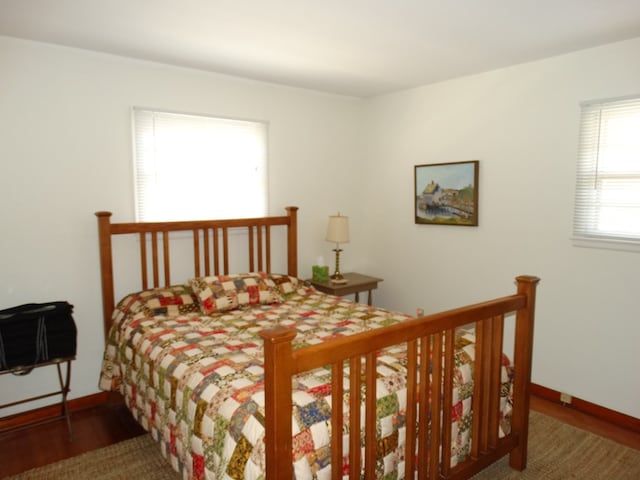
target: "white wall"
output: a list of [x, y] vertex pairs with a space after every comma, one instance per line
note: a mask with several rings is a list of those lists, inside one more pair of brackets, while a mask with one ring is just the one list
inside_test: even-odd
[[[640, 39], [633, 40], [371, 99], [365, 109], [366, 164], [365, 177], [367, 207], [360, 221], [367, 226], [367, 271], [386, 277], [375, 300], [388, 307], [411, 312], [421, 306], [429, 313], [513, 291], [512, 279], [519, 274], [534, 274], [540, 277], [535, 338], [533, 381], [630, 415], [640, 418], [640, 394], [638, 345], [639, 333], [640, 254], [635, 253], [579, 248], [571, 246], [572, 211], [578, 139], [579, 103], [586, 100], [640, 94]], [[415, 226], [413, 219], [413, 165], [466, 160], [480, 160], [479, 227]]]
[[[307, 276], [317, 255], [331, 256], [331, 245], [323, 240], [327, 217], [347, 205], [356, 187], [352, 183], [363, 152], [361, 131], [361, 100], [312, 92], [78, 50], [0, 37], [0, 226], [0, 309], [24, 303], [66, 299], [75, 306], [75, 317], [79, 331], [78, 359], [73, 366], [71, 399], [96, 393], [103, 346], [100, 287], [95, 210], [114, 211], [114, 221], [133, 221], [133, 198], [130, 109], [133, 105], [238, 118], [269, 121], [269, 177], [271, 213], [281, 215], [286, 204], [300, 206], [300, 276]], [[0, 376], [0, 405], [56, 387], [55, 369], [49, 366], [20, 379], [9, 375]], [[2, 415], [39, 406], [35, 403], [1, 411]]]

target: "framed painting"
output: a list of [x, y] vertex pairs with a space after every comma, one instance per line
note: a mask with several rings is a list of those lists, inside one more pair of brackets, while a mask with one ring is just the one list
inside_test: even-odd
[[478, 226], [478, 192], [479, 160], [458, 162], [434, 164], [416, 165], [414, 173], [414, 196], [415, 224], [427, 224], [465, 226]]

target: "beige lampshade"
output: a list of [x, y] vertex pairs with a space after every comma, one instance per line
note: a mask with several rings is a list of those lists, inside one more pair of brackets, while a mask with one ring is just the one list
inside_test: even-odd
[[329, 219], [326, 237], [327, 241], [338, 244], [343, 243], [349, 243], [349, 234], [348, 217], [337, 214], [339, 215], [330, 216]]

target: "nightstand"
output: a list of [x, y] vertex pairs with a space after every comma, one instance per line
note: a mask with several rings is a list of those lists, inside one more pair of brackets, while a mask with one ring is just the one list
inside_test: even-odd
[[317, 289], [325, 293], [338, 296], [342, 296], [350, 294], [355, 294], [355, 301], [359, 302], [359, 292], [368, 291], [368, 305], [372, 305], [372, 290], [376, 289], [379, 282], [384, 281], [382, 279], [357, 273], [346, 273], [342, 275], [348, 282], [340, 284], [329, 282], [317, 282], [309, 280], [312, 285]]

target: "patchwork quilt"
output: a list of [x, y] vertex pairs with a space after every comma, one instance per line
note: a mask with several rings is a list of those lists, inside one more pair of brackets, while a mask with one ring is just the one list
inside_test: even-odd
[[[261, 330], [280, 324], [296, 330], [295, 348], [400, 322], [410, 317], [403, 314], [355, 303], [349, 300], [324, 294], [294, 277], [252, 274], [248, 277], [233, 276], [199, 279], [188, 284], [139, 292], [126, 296], [116, 307], [104, 357], [100, 383], [102, 390], [121, 392], [135, 418], [159, 443], [163, 455], [185, 479], [263, 479], [265, 475], [263, 362]], [[330, 436], [331, 374], [329, 370], [319, 369], [294, 377], [293, 451], [292, 463], [296, 479], [329, 479], [331, 474]], [[399, 347], [382, 351], [378, 359], [377, 435], [378, 446], [377, 479], [404, 479], [404, 445], [401, 434], [406, 409], [405, 352]], [[457, 337], [452, 447], [452, 467], [464, 460], [470, 450], [471, 404], [474, 340], [472, 332], [461, 330]], [[501, 399], [505, 430], [509, 411], [509, 367], [505, 357]], [[343, 451], [344, 460], [343, 475], [348, 476], [348, 451]], [[345, 371], [345, 392], [348, 388], [348, 379]], [[348, 416], [348, 402], [343, 409]]]

